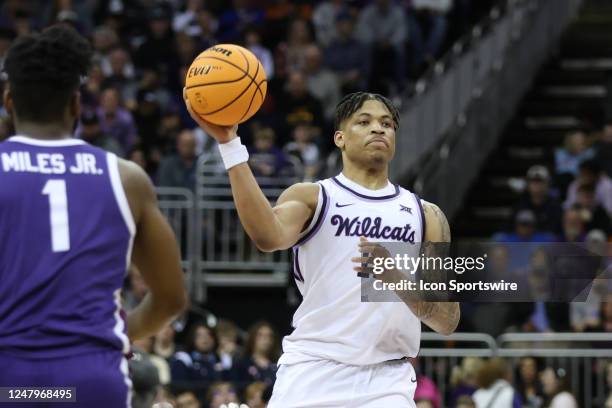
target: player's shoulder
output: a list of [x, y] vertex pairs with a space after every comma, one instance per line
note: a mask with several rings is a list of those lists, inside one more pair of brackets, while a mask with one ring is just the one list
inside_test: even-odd
[[143, 194], [150, 194], [153, 190], [153, 185], [149, 176], [143, 169], [134, 162], [117, 157], [117, 161], [119, 173], [124, 188], [128, 193], [128, 190]]
[[313, 182], [301, 182], [292, 185], [285, 190], [282, 195], [278, 202], [287, 201], [298, 201], [303, 202], [312, 208], [316, 207], [317, 205], [319, 193], [321, 187], [319, 183]]

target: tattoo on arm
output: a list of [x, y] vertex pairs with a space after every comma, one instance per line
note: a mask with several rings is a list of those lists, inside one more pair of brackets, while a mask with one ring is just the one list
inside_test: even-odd
[[[437, 301], [426, 301], [422, 300], [414, 302], [410, 302], [409, 306], [415, 315], [422, 321], [439, 333], [448, 334], [452, 333], [456, 328], [459, 322], [460, 312], [459, 304], [456, 302], [446, 302], [448, 295], [447, 293], [440, 293]], [[438, 224], [439, 232], [439, 236], [435, 241], [438, 243], [423, 243], [422, 251], [426, 257], [446, 257], [448, 250], [448, 245], [444, 245], [439, 243], [450, 243], [451, 239], [450, 228], [447, 220], [445, 216], [438, 206], [432, 204], [426, 203], [423, 208], [428, 216], [428, 221], [435, 220]], [[421, 279], [426, 279], [432, 282], [436, 281], [441, 282], [445, 281], [446, 271], [428, 270], [426, 275], [421, 276]]]

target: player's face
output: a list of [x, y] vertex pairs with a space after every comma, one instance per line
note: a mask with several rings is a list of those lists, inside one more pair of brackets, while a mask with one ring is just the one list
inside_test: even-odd
[[367, 100], [363, 104], [345, 123], [343, 129], [336, 132], [335, 137], [336, 145], [342, 149], [349, 159], [358, 162], [387, 164], [392, 158], [395, 151], [395, 123], [390, 112], [383, 103], [376, 100]]

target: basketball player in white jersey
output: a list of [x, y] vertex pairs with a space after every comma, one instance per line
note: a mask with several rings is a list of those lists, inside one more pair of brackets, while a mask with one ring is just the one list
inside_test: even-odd
[[415, 372], [405, 357], [415, 357], [419, 350], [421, 321], [437, 332], [450, 335], [459, 322], [459, 304], [447, 302], [427, 302], [402, 298], [403, 302], [361, 302], [361, 280], [356, 273], [364, 259], [359, 253], [373, 251], [370, 242], [450, 242], [450, 233], [446, 218], [437, 206], [423, 201], [409, 191], [388, 181], [388, 165], [394, 154], [399, 113], [388, 99], [376, 94], [359, 92], [346, 96], [337, 106], [334, 141], [342, 153], [343, 170], [338, 176], [315, 183], [297, 183], [283, 192], [273, 208], [262, 192], [247, 163], [248, 153], [237, 135], [237, 126], [221, 127], [202, 121], [185, 100], [192, 117], [206, 132], [216, 139], [230, 180], [235, 203], [242, 225], [260, 250], [271, 251], [294, 248], [294, 278], [304, 298], [293, 319], [294, 332], [285, 338], [270, 408], [309, 407], [346, 407], [391, 408], [414, 407], [413, 397], [416, 386]]

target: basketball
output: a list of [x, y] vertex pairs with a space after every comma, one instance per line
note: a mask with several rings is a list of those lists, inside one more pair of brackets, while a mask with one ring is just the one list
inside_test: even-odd
[[260, 108], [265, 98], [267, 89], [266, 74], [262, 65], [254, 54], [246, 48], [232, 44], [218, 44], [202, 52], [196, 57], [187, 71], [185, 83], [186, 95], [194, 111], [203, 119], [214, 124], [227, 126], [242, 123], [254, 115]]

